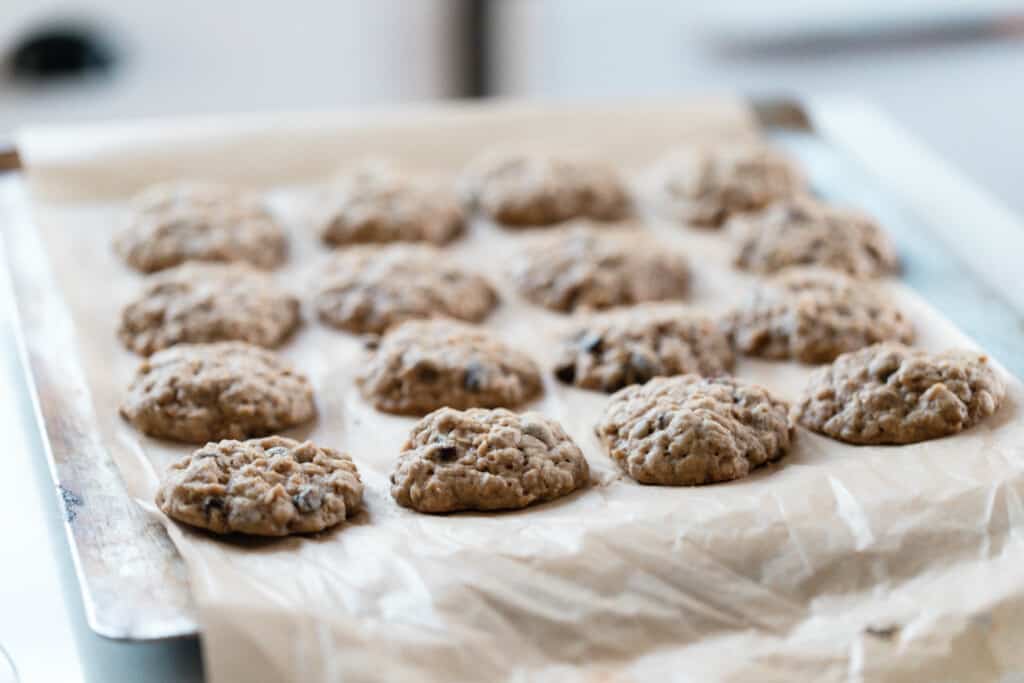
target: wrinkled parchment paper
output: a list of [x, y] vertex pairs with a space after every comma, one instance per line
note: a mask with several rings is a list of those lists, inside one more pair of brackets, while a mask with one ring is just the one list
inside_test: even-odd
[[[205, 663], [210, 681], [470, 680], [997, 681], [1024, 667], [1024, 424], [1020, 423], [1021, 384], [1012, 378], [1006, 406], [988, 422], [956, 437], [903, 447], [851, 447], [801, 430], [788, 457], [742, 481], [699, 488], [644, 487], [625, 479], [601, 449], [591, 431], [606, 396], [562, 387], [548, 378], [545, 397], [532, 407], [560, 420], [583, 448], [594, 472], [592, 486], [561, 501], [513, 513], [424, 516], [398, 507], [387, 494], [390, 469], [412, 420], [378, 414], [362, 401], [351, 381], [365, 353], [358, 338], [319, 326], [307, 310], [305, 328], [281, 351], [313, 378], [321, 416], [313, 426], [290, 433], [351, 452], [366, 484], [365, 509], [352, 522], [314, 537], [273, 540], [225, 540], [169, 522], [168, 530], [187, 563], [200, 616]], [[450, 174], [487, 143], [537, 144], [590, 152], [635, 170], [675, 142], [756, 135], [749, 113], [739, 103], [725, 100], [612, 108], [549, 108], [506, 105], [372, 115], [312, 115], [30, 130], [20, 136], [38, 220], [57, 280], [73, 314], [99, 431], [116, 458], [130, 493], [149, 510], [161, 470], [188, 448], [142, 437], [118, 418], [116, 409], [138, 361], [115, 340], [119, 309], [143, 283], [111, 253], [110, 235], [124, 217], [125, 199], [148, 183], [176, 177], [207, 178], [263, 188], [292, 233], [292, 258], [279, 277], [309, 299], [309, 273], [326, 255], [304, 220], [303, 202], [313, 184], [362, 156], [387, 157], [442, 175]], [[481, 224], [449, 254], [485, 272], [501, 290], [505, 304], [487, 323], [549, 367], [553, 338], [567, 320], [517, 300], [504, 275], [510, 256], [529, 236]], [[655, 221], [636, 226], [691, 254], [695, 270], [693, 305], [718, 312], [741, 296], [752, 280], [729, 270], [727, 242], [720, 233], [684, 230]], [[887, 286], [918, 328], [920, 345], [935, 350], [971, 342], [907, 290], [896, 283]], [[797, 396], [809, 369], [795, 364], [741, 360], [736, 375], [766, 385], [790, 400]]]

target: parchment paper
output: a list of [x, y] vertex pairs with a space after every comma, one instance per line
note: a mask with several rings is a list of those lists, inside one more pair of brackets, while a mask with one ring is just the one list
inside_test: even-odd
[[[314, 537], [261, 541], [215, 538], [170, 522], [167, 528], [188, 565], [201, 623], [205, 664], [210, 681], [468, 680], [995, 681], [1024, 669], [1024, 429], [1019, 417], [1022, 385], [1011, 377], [1007, 402], [995, 417], [957, 437], [904, 447], [851, 447], [800, 430], [791, 454], [743, 481], [698, 488], [644, 487], [622, 477], [591, 433], [606, 396], [563, 387], [547, 378], [546, 395], [532, 407], [560, 420], [584, 450], [593, 470], [592, 486], [564, 500], [518, 512], [425, 516], [397, 507], [388, 494], [387, 477], [412, 420], [378, 414], [362, 401], [351, 381], [365, 353], [358, 338], [320, 326], [308, 311], [303, 329], [283, 350], [315, 383], [321, 417], [313, 426], [290, 434], [350, 451], [366, 483], [365, 510], [351, 522]], [[31, 130], [20, 135], [37, 217], [57, 280], [71, 310], [99, 431], [118, 463], [130, 493], [149, 509], [161, 469], [189, 448], [142, 437], [118, 418], [117, 407], [138, 362], [114, 337], [120, 308], [143, 283], [111, 253], [110, 235], [124, 217], [124, 200], [148, 183], [175, 177], [196, 177], [268, 188], [271, 201], [292, 233], [292, 258], [279, 277], [309, 299], [308, 275], [326, 254], [304, 221], [303, 202], [313, 184], [361, 156], [387, 157], [447, 176], [487, 143], [536, 144], [584, 150], [634, 169], [681, 140], [756, 136], [752, 117], [734, 100], [576, 108], [499, 105], [367, 115], [305, 115]], [[479, 224], [449, 255], [485, 272], [500, 288], [505, 304], [487, 323], [550, 368], [553, 338], [567, 320], [519, 301], [503, 276], [508, 260], [529, 236]], [[752, 281], [730, 270], [724, 235], [683, 229], [652, 220], [633, 229], [655, 231], [667, 247], [687, 250], [695, 267], [694, 306], [722, 311], [741, 296]], [[885, 285], [917, 326], [920, 345], [934, 350], [971, 342], [899, 283]], [[810, 370], [798, 364], [741, 360], [736, 373], [793, 400]]]

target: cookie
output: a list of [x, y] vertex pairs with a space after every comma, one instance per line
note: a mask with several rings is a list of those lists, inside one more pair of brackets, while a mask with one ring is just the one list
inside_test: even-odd
[[394, 244], [396, 245], [351, 247], [334, 255], [319, 275], [314, 305], [319, 317], [325, 324], [354, 333], [380, 334], [390, 327], [407, 320], [436, 317], [449, 317], [471, 322], [478, 322], [485, 318], [498, 303], [497, 293], [484, 277], [463, 268], [446, 258], [444, 252], [427, 245]]
[[156, 274], [147, 279], [141, 293], [123, 309], [118, 335], [123, 344], [132, 351], [144, 355], [181, 343], [198, 343], [220, 341], [243, 341], [265, 347], [276, 347], [285, 340], [300, 323], [300, 305], [298, 300], [278, 286], [271, 276], [244, 263], [225, 264], [189, 262]]
[[428, 415], [415, 425], [403, 447], [391, 477], [391, 494], [400, 505], [427, 513], [440, 513], [464, 510], [489, 510], [516, 509], [562, 497], [584, 486], [589, 481], [589, 467], [581, 451], [558, 423], [537, 413], [517, 414], [504, 409], [472, 409], [465, 411], [443, 408]]
[[957, 434], [996, 412], [1005, 396], [1005, 385], [985, 355], [964, 350], [953, 350], [935, 354], [894, 343], [884, 343], [839, 356], [831, 365], [816, 370], [810, 378], [797, 409], [799, 423], [806, 428], [844, 442], [855, 444], [907, 444]]
[[349, 456], [332, 449], [277, 436], [245, 441], [227, 440], [210, 443], [172, 464], [166, 473], [155, 498], [157, 506], [172, 519], [221, 534], [236, 533], [263, 536], [281, 536], [322, 531], [351, 517], [361, 506], [363, 487], [356, 467]]
[[794, 163], [772, 147], [757, 143], [712, 145], [695, 145], [675, 150], [656, 165], [651, 174], [656, 203], [667, 214], [689, 224], [702, 227], [719, 227], [731, 215], [763, 208], [773, 201], [793, 196], [806, 189], [804, 179]]
[[122, 416], [142, 432], [150, 436], [191, 443], [262, 436], [290, 428], [313, 419], [316, 413], [312, 388], [308, 380], [273, 352], [242, 342], [219, 342], [210, 344], [181, 344], [156, 353], [141, 364], [120, 411]]
[[641, 384], [657, 376], [667, 376], [692, 373], [709, 377], [729, 372], [734, 364], [734, 355], [728, 338], [714, 319], [676, 304], [645, 304], [629, 308], [591, 315], [579, 323], [562, 340], [553, 374], [561, 381], [583, 388], [611, 393], [631, 384]]
[[320, 194], [314, 213], [314, 223], [322, 240], [333, 247], [361, 243], [426, 242], [442, 246], [460, 236], [464, 228], [464, 219], [460, 203], [454, 192], [432, 186], [397, 171], [363, 165], [341, 178]]
[[446, 319], [408, 321], [392, 329], [384, 336], [360, 377], [361, 390], [365, 398], [379, 410], [395, 414], [422, 415], [445, 406], [457, 409], [515, 407], [539, 395], [543, 389], [539, 369], [529, 356], [505, 344], [496, 334], [480, 328]]
[[737, 215], [728, 221], [727, 226], [736, 244], [735, 266], [757, 273], [773, 273], [789, 266], [813, 265], [840, 271], [861, 278], [877, 277], [895, 273], [900, 269], [896, 252], [888, 237], [873, 219], [857, 211], [829, 206], [807, 197], [801, 197], [779, 201], [758, 212]]
[[686, 258], [649, 236], [631, 231], [601, 230], [585, 227], [577, 227], [540, 237], [527, 247], [514, 267], [512, 275], [522, 296], [532, 302], [555, 311], [594, 310], [643, 302], [682, 298], [687, 292], [690, 274]]
[[114, 238], [114, 249], [128, 265], [142, 272], [152, 272], [175, 266], [189, 260], [225, 262], [242, 261], [264, 269], [274, 268], [284, 261], [287, 247], [286, 236], [259, 198], [225, 186], [210, 184], [180, 182], [159, 185], [149, 188], [135, 200], [130, 221]]
[[728, 318], [728, 325], [737, 348], [743, 354], [773, 359], [794, 359], [804, 363], [821, 363], [833, 361], [838, 355], [884, 341], [912, 342], [914, 335], [913, 326], [893, 304], [872, 283], [855, 280], [837, 271], [811, 267], [790, 268], [757, 286], [748, 301]]
[[790, 447], [794, 433], [788, 405], [763, 388], [726, 377], [703, 378], [692, 374], [668, 378], [655, 378], [643, 385], [626, 387], [612, 396], [596, 429], [598, 437], [626, 474], [642, 484], [695, 485], [726, 481], [745, 477], [755, 468], [783, 456]]
[[462, 189], [467, 203], [500, 224], [510, 227], [546, 226], [577, 218], [586, 218], [597, 221], [616, 221], [626, 218], [631, 213], [631, 202], [625, 182], [612, 167], [595, 161], [531, 152], [490, 152], [471, 164], [463, 176]]

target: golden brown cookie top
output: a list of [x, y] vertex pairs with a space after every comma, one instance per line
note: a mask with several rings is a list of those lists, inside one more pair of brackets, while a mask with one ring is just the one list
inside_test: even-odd
[[679, 485], [706, 484], [745, 477], [757, 467], [782, 457], [791, 445], [794, 427], [788, 415], [789, 406], [762, 387], [728, 377], [703, 378], [693, 374], [674, 377], [652, 379], [645, 384], [626, 387], [612, 396], [595, 431], [610, 455], [630, 477], [644, 484]]
[[747, 355], [778, 359], [794, 359], [806, 363], [830, 362], [843, 353], [884, 341], [912, 342], [914, 335], [913, 325], [873, 282], [855, 279], [837, 271], [813, 267], [794, 267], [758, 284], [747, 301], [729, 317], [727, 323], [738, 350]]
[[933, 353], [894, 343], [883, 343], [839, 356], [832, 364], [816, 370], [810, 378], [797, 409], [798, 419], [801, 425], [841, 441], [857, 444], [908, 444], [955, 434], [975, 425], [998, 410], [1006, 392], [1004, 383], [985, 355], [967, 350], [955, 350]]
[[656, 164], [649, 174], [657, 205], [662, 212], [690, 224], [703, 227], [718, 227], [733, 214], [760, 209], [772, 202], [799, 194], [805, 190], [805, 182], [796, 165], [779, 151], [763, 143], [724, 143], [716, 145], [692, 145], [674, 150]]
[[403, 322], [385, 334], [363, 370], [360, 379], [362, 393], [379, 410], [399, 414], [422, 415], [445, 406], [457, 409], [515, 407], [537, 396], [542, 390], [540, 371], [532, 359], [503, 340], [499, 333], [448, 319]]
[[156, 496], [157, 507], [173, 519], [220, 534], [235, 533], [269, 536], [319, 532], [351, 517], [361, 505], [363, 488], [357, 469], [349, 456], [333, 449], [278, 436], [245, 441], [227, 440], [210, 443], [174, 463], [167, 471]]
[[311, 420], [316, 414], [312, 388], [306, 377], [275, 353], [243, 342], [220, 342], [207, 344], [182, 344], [160, 351], [141, 363], [120, 410], [122, 416], [147, 435], [191, 443], [201, 443], [223, 439], [242, 439], [271, 434]]
[[684, 298], [689, 286], [690, 271], [686, 257], [643, 232], [636, 230], [609, 230], [578, 226], [535, 237], [514, 262], [512, 275], [522, 296], [532, 302], [555, 311], [597, 310], [643, 302]]
[[559, 380], [582, 388], [610, 392], [631, 384], [641, 384], [654, 377], [694, 373], [709, 377], [732, 371], [734, 355], [728, 338], [716, 320], [707, 315], [673, 303], [650, 303], [583, 316], [562, 339], [553, 373]]
[[512, 151], [494, 150], [481, 156], [466, 169], [462, 179], [462, 193], [468, 204], [498, 223], [511, 227], [546, 226], [577, 218], [585, 218], [597, 221], [615, 221], [625, 219], [631, 212], [631, 200], [625, 182], [613, 167], [597, 161], [536, 151]]
[[391, 494], [399, 504], [422, 512], [435, 513], [469, 510], [515, 509], [562, 497], [587, 484], [589, 480], [589, 467], [581, 451], [557, 422], [537, 413], [516, 413], [503, 409], [472, 409], [464, 411], [442, 408], [428, 415], [415, 425], [402, 449], [391, 477]]
[[381, 334], [389, 328], [406, 320], [436, 317], [448, 317], [471, 322], [480, 322], [499, 304], [497, 294], [486, 278], [450, 260], [443, 251], [427, 245], [394, 244], [385, 246], [355, 246], [334, 254], [316, 276], [314, 306], [323, 323], [351, 332], [366, 334]]
[[364, 243], [421, 242], [442, 245], [454, 240], [463, 233], [465, 221], [460, 203], [454, 191], [389, 166], [363, 164], [338, 177], [318, 194], [313, 212], [315, 227], [322, 240], [333, 247]]
[[221, 341], [242, 341], [265, 347], [277, 347], [300, 323], [300, 307], [298, 299], [283, 289], [272, 276], [245, 263], [218, 263], [188, 262], [153, 275], [145, 280], [140, 294], [123, 309], [118, 335], [125, 346], [136, 353], [147, 355], [179, 343], [199, 343]]
[[791, 266], [810, 265], [841, 271], [855, 277], [869, 278], [895, 274], [899, 268], [898, 258], [894, 247], [881, 227], [867, 215], [851, 209], [834, 207], [808, 197], [797, 197], [774, 202], [761, 211], [738, 215], [729, 220], [726, 226], [736, 246], [734, 263], [738, 268], [764, 274], [773, 273]]
[[242, 261], [264, 269], [275, 268], [286, 259], [287, 236], [258, 196], [224, 185], [194, 182], [171, 182], [150, 187], [134, 200], [128, 224], [115, 236], [114, 245], [116, 251], [128, 265], [142, 272], [152, 272], [175, 266], [189, 260], [227, 262]]

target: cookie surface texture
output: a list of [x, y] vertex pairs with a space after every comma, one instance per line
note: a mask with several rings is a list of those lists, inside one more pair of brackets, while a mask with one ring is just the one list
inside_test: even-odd
[[141, 364], [120, 410], [121, 415], [143, 433], [151, 436], [191, 443], [264, 436], [307, 422], [317, 414], [310, 382], [286, 361], [273, 352], [242, 342], [220, 342], [208, 344], [181, 344], [156, 353]]
[[535, 239], [526, 247], [513, 268], [512, 276], [522, 296], [532, 302], [558, 312], [587, 311], [651, 301], [679, 299], [685, 296], [689, 288], [690, 270], [684, 254], [667, 248], [651, 236], [632, 231], [610, 230], [577, 227]]
[[667, 214], [687, 223], [702, 227], [720, 227], [731, 215], [763, 208], [772, 201], [792, 196], [804, 190], [805, 184], [801, 174], [792, 161], [776, 150], [766, 145], [756, 143], [689, 146], [673, 151], [657, 164], [651, 173], [657, 203]]
[[809, 380], [797, 409], [799, 422], [802, 426], [841, 441], [856, 444], [908, 444], [956, 434], [977, 424], [997, 411], [1005, 396], [1005, 384], [984, 354], [963, 350], [952, 350], [935, 354], [894, 343], [876, 345], [838, 357], [832, 364], [816, 370]]
[[596, 221], [617, 221], [627, 217], [632, 209], [629, 192], [622, 178], [614, 168], [600, 162], [533, 152], [493, 152], [484, 155], [469, 166], [463, 177], [463, 194], [468, 204], [498, 223], [511, 227], [546, 226], [577, 218], [586, 218]]
[[884, 341], [910, 343], [914, 337], [913, 325], [875, 284], [851, 278], [837, 271], [809, 267], [790, 268], [758, 285], [747, 302], [729, 317], [728, 323], [739, 352], [747, 355], [776, 359], [793, 359], [805, 363], [821, 363], [833, 361], [838, 355]]
[[530, 357], [507, 344], [496, 333], [474, 326], [445, 319], [407, 321], [385, 334], [359, 379], [363, 396], [379, 410], [396, 414], [423, 415], [444, 406], [460, 409], [474, 408], [515, 407], [539, 395], [542, 389], [540, 371]]
[[482, 321], [498, 303], [497, 294], [486, 278], [449, 260], [441, 250], [425, 245], [396, 244], [385, 246], [361, 246], [348, 248], [334, 255], [320, 272], [315, 286], [317, 290], [314, 306], [322, 323], [358, 334], [379, 334], [391, 327], [407, 320], [437, 317], [447, 317], [472, 322]]
[[126, 348], [145, 356], [178, 343], [200, 343], [220, 341], [242, 341], [271, 349], [281, 344], [300, 323], [300, 305], [298, 299], [282, 289], [270, 275], [246, 264], [222, 264], [189, 262], [153, 275], [146, 279], [140, 294], [123, 309], [118, 335]]
[[203, 183], [176, 182], [153, 186], [140, 194], [133, 203], [131, 215], [127, 224], [114, 238], [114, 249], [128, 265], [142, 272], [152, 272], [169, 268], [190, 260], [224, 262], [242, 261], [263, 269], [275, 268], [285, 260], [287, 249], [287, 235], [258, 197], [226, 186]]
[[391, 494], [399, 504], [425, 513], [439, 513], [463, 510], [492, 510], [515, 509], [563, 497], [587, 484], [589, 478], [589, 467], [581, 451], [558, 423], [537, 413], [514, 413], [504, 409], [472, 409], [465, 412], [443, 407], [417, 423], [403, 447], [391, 477]]
[[748, 384], [732, 378], [702, 378], [693, 374], [668, 378], [656, 378], [644, 384], [628, 387], [612, 395], [595, 431], [610, 455], [626, 474], [640, 483], [667, 485], [696, 485], [727, 481], [747, 476], [756, 468], [783, 456], [790, 447], [793, 436], [793, 426], [788, 415], [789, 406], [760, 386]]
[[421, 242], [443, 245], [459, 237], [464, 229], [463, 212], [455, 192], [433, 185], [397, 170], [368, 166], [354, 169], [330, 184], [318, 197], [314, 213], [316, 230], [324, 242], [332, 246], [366, 243]]
[[220, 534], [237, 533], [264, 536], [281, 536], [322, 531], [351, 517], [361, 506], [363, 487], [356, 467], [349, 456], [333, 449], [277, 436], [244, 441], [226, 440], [208, 444], [174, 463], [167, 471], [156, 496], [157, 507], [173, 519]]
[[716, 320], [705, 314], [694, 312], [682, 305], [664, 303], [642, 305], [587, 316], [563, 337], [553, 373], [560, 381], [590, 390], [612, 392], [631, 384], [641, 384], [654, 377], [687, 374], [714, 376], [731, 371], [735, 361], [730, 341]]
[[873, 219], [857, 211], [829, 206], [811, 198], [800, 197], [776, 202], [760, 211], [738, 215], [729, 220], [726, 227], [736, 245], [734, 264], [739, 268], [762, 274], [774, 273], [789, 266], [810, 265], [833, 269], [861, 278], [879, 277], [896, 273], [899, 269], [897, 254], [887, 235]]

